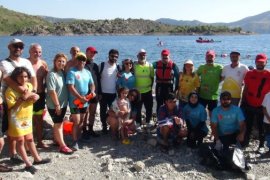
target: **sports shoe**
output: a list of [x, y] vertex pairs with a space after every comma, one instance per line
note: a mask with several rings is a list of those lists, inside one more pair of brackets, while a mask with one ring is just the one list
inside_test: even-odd
[[46, 164], [51, 162], [51, 159], [47, 158], [44, 158], [46, 159], [42, 159], [41, 161], [35, 161], [34, 160], [33, 165], [37, 165]]
[[122, 139], [122, 144], [127, 145], [131, 144], [131, 141], [128, 139], [124, 139], [123, 141]]
[[74, 151], [78, 151], [79, 150], [79, 146], [77, 141], [74, 141], [72, 144], [72, 150]]
[[22, 164], [25, 162], [17, 155], [19, 154], [14, 154], [11, 158], [10, 156], [10, 160], [12, 164], [19, 164], [17, 165]]
[[257, 151], [260, 155], [261, 154], [265, 153], [265, 151], [264, 147], [259, 147]]
[[35, 174], [37, 171], [37, 170], [33, 165], [31, 166], [25, 167], [24, 170], [31, 173], [31, 174]]

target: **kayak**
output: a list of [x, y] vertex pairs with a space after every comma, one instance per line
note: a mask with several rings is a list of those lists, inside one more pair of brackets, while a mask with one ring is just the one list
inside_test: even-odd
[[197, 39], [196, 42], [199, 43], [211, 43], [220, 42], [222, 41], [209, 40], [204, 39], [200, 40], [202, 39]]

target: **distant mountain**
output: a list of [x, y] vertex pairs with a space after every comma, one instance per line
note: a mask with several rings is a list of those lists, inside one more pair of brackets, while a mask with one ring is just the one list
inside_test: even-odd
[[170, 25], [183, 26], [199, 26], [204, 25], [223, 26], [227, 26], [231, 28], [237, 27], [241, 27], [243, 29], [241, 30], [248, 31], [258, 33], [270, 33], [270, 11], [269, 11], [253, 16], [247, 17], [241, 20], [229, 23], [206, 23], [195, 20], [191, 21], [176, 20], [167, 18], [161, 18], [156, 20], [156, 22], [158, 22]]
[[47, 16], [38, 16], [40, 17], [47, 21], [51, 23], [64, 22], [71, 22], [79, 19], [71, 18], [59, 18]]
[[185, 26], [198, 26], [206, 24], [206, 23], [201, 22], [196, 20], [190, 21], [178, 20], [167, 18], [159, 18], [161, 19], [157, 19], [156, 22], [158, 22], [170, 25]]

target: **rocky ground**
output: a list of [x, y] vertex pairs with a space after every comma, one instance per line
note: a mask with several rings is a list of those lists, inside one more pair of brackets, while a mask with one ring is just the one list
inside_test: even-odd
[[[43, 158], [47, 157], [53, 159], [50, 164], [35, 166], [39, 171], [34, 175], [27, 172], [23, 172], [24, 165], [17, 166], [13, 166], [14, 171], [10, 173], [1, 173], [0, 176], [3, 179], [44, 179], [48, 180], [69, 179], [258, 179], [263, 180], [270, 179], [270, 158], [261, 159], [258, 154], [254, 153], [257, 147], [255, 140], [252, 144], [245, 152], [248, 157], [252, 168], [249, 172], [245, 173], [222, 171], [218, 171], [211, 168], [200, 165], [201, 158], [199, 157], [197, 149], [191, 149], [186, 146], [184, 142], [179, 148], [174, 148], [167, 153], [161, 152], [159, 147], [156, 142], [155, 134], [144, 132], [131, 137], [133, 144], [129, 145], [123, 145], [117, 141], [113, 141], [109, 135], [102, 135], [96, 138], [91, 138], [88, 143], [81, 143], [81, 149], [72, 155], [64, 155], [59, 153], [57, 147], [52, 146], [47, 150], [39, 149], [40, 154]], [[5, 149], [2, 154], [1, 163], [5, 163], [11, 165], [7, 156], [7, 145], [5, 145]], [[52, 144], [50, 125], [46, 132], [46, 144]], [[101, 130], [100, 121], [97, 121], [95, 128], [96, 132]], [[72, 142], [70, 137], [66, 137], [68, 143]], [[48, 122], [50, 122], [47, 117]]]

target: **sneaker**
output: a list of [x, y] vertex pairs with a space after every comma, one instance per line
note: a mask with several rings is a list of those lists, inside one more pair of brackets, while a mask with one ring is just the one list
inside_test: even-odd
[[122, 139], [122, 144], [126, 145], [130, 145], [131, 143], [132, 142], [128, 139], [124, 139], [123, 141]]
[[79, 146], [77, 141], [74, 141], [72, 145], [72, 150], [74, 151], [78, 151], [79, 150]]
[[29, 167], [25, 167], [24, 170], [31, 173], [31, 174], [35, 174], [37, 171], [37, 169], [33, 166], [27, 166]]
[[37, 165], [46, 164], [51, 162], [51, 159], [47, 158], [44, 158], [46, 159], [42, 159], [41, 161], [35, 161], [34, 160], [33, 165]]
[[19, 154], [14, 154], [11, 158], [10, 156], [10, 160], [12, 164], [19, 164], [17, 165], [22, 164], [25, 162], [17, 155]]
[[265, 151], [264, 147], [259, 147], [257, 151], [260, 155], [261, 154], [265, 153]]

